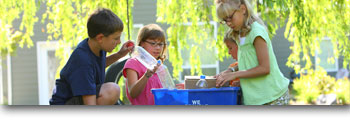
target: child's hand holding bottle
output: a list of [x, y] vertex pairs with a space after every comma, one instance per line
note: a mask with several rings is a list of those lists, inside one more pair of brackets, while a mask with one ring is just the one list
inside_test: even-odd
[[154, 70], [147, 69], [147, 70], [144, 75], [145, 76], [148, 78], [151, 78], [149, 77], [153, 76], [154, 72], [155, 74], [157, 70], [161, 64], [157, 63], [156, 67], [155, 65], [153, 69]]

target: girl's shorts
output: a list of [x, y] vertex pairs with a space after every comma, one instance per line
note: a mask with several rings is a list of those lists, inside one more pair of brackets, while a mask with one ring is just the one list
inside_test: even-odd
[[275, 100], [271, 102], [264, 104], [265, 105], [288, 105], [289, 103], [289, 90], [287, 90], [282, 96]]

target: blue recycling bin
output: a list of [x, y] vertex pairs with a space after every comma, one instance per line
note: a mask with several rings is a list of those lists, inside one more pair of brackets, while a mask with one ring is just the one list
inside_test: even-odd
[[220, 88], [198, 89], [171, 89], [173, 90], [165, 89], [153, 89], [151, 90], [155, 100], [155, 105], [237, 105], [237, 101], [238, 93], [240, 89], [240, 87], [224, 87]]

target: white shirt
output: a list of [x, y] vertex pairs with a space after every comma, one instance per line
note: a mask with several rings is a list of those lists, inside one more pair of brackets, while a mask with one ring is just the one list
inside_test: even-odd
[[240, 45], [244, 45], [246, 37], [240, 37]]

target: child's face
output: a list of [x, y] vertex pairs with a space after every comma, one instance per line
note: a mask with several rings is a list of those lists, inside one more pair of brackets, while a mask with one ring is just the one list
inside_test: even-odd
[[233, 59], [237, 60], [237, 57], [238, 47], [235, 42], [229, 41], [225, 41], [226, 46], [228, 49], [229, 54], [231, 55]]
[[236, 31], [242, 30], [240, 29], [242, 28], [245, 17], [246, 10], [245, 5], [241, 5], [240, 8], [240, 9], [233, 11], [231, 15], [230, 15], [226, 18], [224, 20], [227, 25], [228, 26], [232, 29]]
[[107, 52], [109, 52], [113, 51], [113, 50], [117, 45], [121, 43], [120, 39], [121, 35], [122, 32], [116, 32], [106, 37], [103, 37], [102, 40], [101, 49]]
[[163, 41], [162, 43], [160, 39], [146, 39], [145, 41], [141, 42], [140, 46], [141, 46], [148, 52], [156, 59], [160, 56], [163, 51], [163, 49], [165, 45], [165, 44]]

